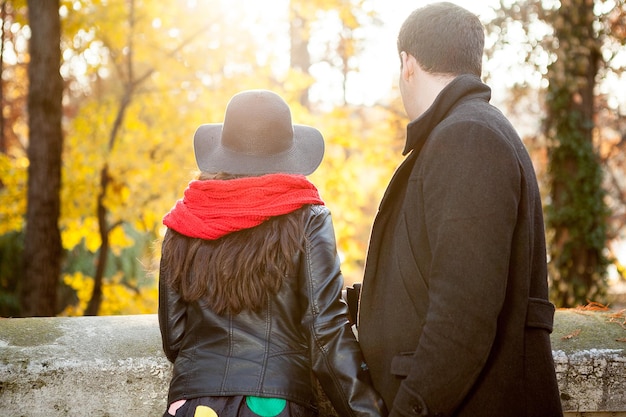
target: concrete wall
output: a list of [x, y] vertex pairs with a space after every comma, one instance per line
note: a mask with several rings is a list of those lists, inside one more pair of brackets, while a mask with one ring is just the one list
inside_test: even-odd
[[169, 363], [162, 353], [156, 315], [135, 316], [5, 319], [0, 319], [0, 410], [7, 416], [49, 417], [62, 416], [159, 416], [163, 414], [168, 381], [171, 372]]
[[626, 417], [626, 318], [623, 311], [618, 313], [597, 312], [572, 309], [556, 311], [554, 332], [551, 336], [554, 360], [563, 406], [569, 416], [591, 416], [598, 417], [613, 416]]
[[[0, 319], [0, 409], [3, 415], [36, 417], [77, 416], [92, 416], [99, 417], [124, 415], [141, 416], [161, 416], [165, 408], [167, 388], [172, 368], [162, 353], [156, 315], [125, 316], [60, 318]], [[622, 318], [615, 319], [607, 313], [579, 312], [569, 310], [557, 312], [555, 331], [552, 336], [556, 369], [564, 405], [568, 416], [615, 416], [626, 417], [626, 343], [619, 340], [626, 337]], [[322, 415], [332, 414], [322, 397]]]

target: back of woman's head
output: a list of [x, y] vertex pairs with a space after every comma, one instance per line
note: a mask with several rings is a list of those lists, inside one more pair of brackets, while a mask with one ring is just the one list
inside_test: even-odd
[[397, 45], [399, 53], [403, 51], [413, 56], [424, 70], [430, 73], [450, 75], [472, 74], [480, 77], [482, 70], [482, 60], [484, 45], [484, 28], [478, 17], [460, 6], [446, 2], [427, 5], [412, 12], [402, 25], [398, 36]]
[[[216, 240], [209, 240], [189, 237], [179, 233], [172, 229], [168, 229], [164, 238], [162, 249], [161, 271], [168, 285], [177, 291], [186, 302], [204, 301], [210, 308], [218, 314], [230, 313], [235, 314], [245, 310], [256, 311], [262, 310], [270, 296], [278, 292], [285, 278], [295, 274], [297, 266], [294, 261], [303, 248], [303, 233], [306, 214], [310, 207], [306, 205], [299, 209], [284, 215], [273, 217], [257, 226], [228, 234]], [[202, 174], [200, 180], [237, 178], [235, 176], [218, 175], [213, 177]]]

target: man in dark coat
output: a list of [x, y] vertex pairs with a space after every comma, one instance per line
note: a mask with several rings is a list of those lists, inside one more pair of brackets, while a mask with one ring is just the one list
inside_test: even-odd
[[562, 414], [549, 337], [555, 308], [548, 300], [546, 253], [542, 205], [532, 162], [517, 133], [501, 112], [489, 104], [491, 89], [480, 81], [484, 31], [478, 17], [451, 3], [435, 3], [414, 11], [403, 24], [397, 41], [401, 62], [400, 90], [405, 108], [412, 122], [407, 126], [406, 157], [394, 175], [383, 198], [372, 232], [360, 302], [358, 329], [361, 345], [377, 390], [381, 393], [392, 416], [435, 416], [554, 417]]

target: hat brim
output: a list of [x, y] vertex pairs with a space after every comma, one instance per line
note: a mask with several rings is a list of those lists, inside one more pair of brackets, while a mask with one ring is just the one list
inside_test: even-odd
[[221, 140], [223, 123], [214, 124], [204, 124], [198, 127], [194, 135], [194, 151], [198, 167], [201, 171], [214, 173], [223, 172], [232, 174], [255, 175], [274, 173], [283, 173], [308, 175], [314, 172], [321, 163], [324, 153], [324, 142], [322, 134], [315, 128], [303, 125], [293, 125], [294, 135], [293, 144], [291, 148], [280, 153], [269, 155], [254, 155], [234, 151], [223, 146]]

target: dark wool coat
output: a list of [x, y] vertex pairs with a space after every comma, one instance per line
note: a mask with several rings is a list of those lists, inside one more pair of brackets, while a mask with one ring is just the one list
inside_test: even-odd
[[392, 416], [436, 416], [553, 417], [562, 415], [550, 344], [554, 307], [548, 300], [546, 253], [542, 208], [537, 182], [529, 155], [515, 130], [503, 115], [489, 103], [491, 91], [478, 77], [464, 75], [456, 78], [444, 89], [426, 113], [408, 125], [405, 153], [409, 154], [395, 173], [382, 200], [373, 228], [360, 301], [359, 338], [377, 390], [381, 393]]

